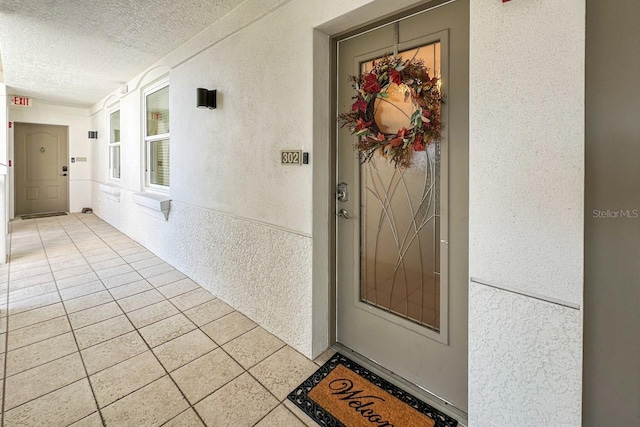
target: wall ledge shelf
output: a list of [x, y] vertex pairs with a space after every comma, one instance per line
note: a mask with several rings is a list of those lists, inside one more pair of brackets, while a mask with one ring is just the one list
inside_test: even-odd
[[170, 209], [171, 200], [170, 196], [147, 192], [141, 192], [132, 194], [133, 201], [140, 207], [142, 211], [154, 217], [167, 221]]
[[116, 202], [120, 202], [121, 188], [119, 185], [110, 183], [101, 183], [101, 191], [106, 194], [107, 198]]

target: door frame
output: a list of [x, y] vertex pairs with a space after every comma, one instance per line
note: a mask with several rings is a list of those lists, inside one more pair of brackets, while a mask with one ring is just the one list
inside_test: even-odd
[[393, 5], [387, 0], [374, 0], [366, 5], [325, 22], [313, 28], [312, 114], [312, 237], [312, 298], [311, 353], [314, 358], [319, 356], [329, 347], [345, 352], [380, 374], [433, 403], [440, 406], [444, 412], [451, 411], [462, 421], [467, 419], [466, 412], [431, 392], [410, 382], [355, 352], [348, 353], [349, 349], [336, 342], [337, 328], [337, 315], [336, 214], [336, 195], [337, 171], [336, 164], [338, 124], [336, 118], [338, 113], [337, 86], [337, 65], [338, 41], [373, 30], [382, 26], [453, 3], [460, 0], [401, 0]]
[[[13, 121], [10, 131], [9, 138], [9, 159], [15, 159], [15, 129], [17, 125], [31, 125], [54, 126], [66, 128], [66, 139], [65, 143], [67, 148], [67, 165], [68, 169], [67, 174], [67, 180], [66, 184], [67, 188], [66, 212], [70, 212], [70, 200], [71, 196], [70, 189], [71, 174], [69, 145], [70, 133], [70, 126], [57, 124], [31, 122], [27, 121]], [[9, 168], [9, 202], [10, 206], [9, 213], [9, 220], [15, 219], [15, 188], [16, 184], [15, 175], [15, 167], [13, 166]]]
[[[331, 254], [332, 266], [331, 277], [333, 281], [331, 284], [331, 306], [330, 321], [332, 344], [336, 342], [337, 338], [336, 334], [338, 325], [337, 312], [337, 294], [336, 255], [338, 251], [336, 244], [337, 219], [335, 215], [336, 208], [335, 203], [335, 188], [337, 181], [336, 165], [338, 148], [338, 125], [335, 119], [330, 123], [330, 132], [331, 142], [329, 146], [331, 150], [329, 161], [332, 167], [332, 171], [329, 178], [330, 191], [329, 195], [331, 208], [330, 211], [332, 228], [330, 232], [331, 240]], [[460, 299], [460, 304], [451, 307], [452, 313], [457, 312], [464, 320], [453, 325], [451, 330], [446, 331], [447, 335], [451, 334], [448, 340], [452, 340], [448, 344], [443, 340], [435, 339], [445, 345], [449, 345], [453, 342], [458, 349], [454, 356], [456, 369], [464, 369], [466, 372], [468, 353], [465, 338], [468, 330], [466, 297], [468, 286], [468, 275], [460, 270], [451, 279], [455, 284], [453, 288], [454, 294], [461, 298], [464, 292], [464, 305]], [[454, 9], [446, 9], [449, 10], [456, 10], [462, 13], [468, 13], [468, 2], [464, 0], [449, 1], [433, 2], [407, 12], [396, 15], [393, 19], [388, 19], [369, 25], [367, 29], [351, 31], [344, 37], [347, 39], [365, 34], [372, 30], [376, 30], [384, 26], [387, 26], [395, 21], [405, 20], [419, 15], [430, 16], [439, 16], [439, 10], [438, 15], [424, 14], [444, 6], [453, 6]], [[420, 389], [419, 394], [430, 400], [435, 400], [442, 403], [451, 408], [455, 408], [457, 412], [466, 413], [467, 402], [463, 388], [463, 383], [458, 381], [459, 386], [456, 388], [456, 392], [449, 396], [453, 400], [451, 401], [443, 395], [439, 395], [438, 389], [428, 390], [418, 384], [413, 384], [412, 390]], [[338, 109], [342, 108], [337, 97], [337, 89], [340, 77], [338, 73], [337, 55], [338, 51], [343, 49], [337, 45], [338, 40], [345, 40], [340, 37], [334, 37], [331, 44], [332, 52], [332, 59], [336, 58], [335, 62], [332, 63], [331, 76], [331, 111], [330, 118], [336, 117]], [[452, 57], [459, 66], [466, 66], [468, 51], [464, 50], [456, 50], [457, 53], [450, 53], [450, 55], [460, 55], [466, 51], [466, 56], [460, 56]], [[452, 209], [464, 208], [468, 200], [468, 196], [460, 197], [463, 193], [458, 193], [458, 196], [453, 197], [455, 206]], [[462, 245], [457, 245], [452, 254], [462, 255], [466, 256], [469, 248]], [[449, 138], [463, 137], [467, 137], [465, 129], [468, 124], [465, 120], [464, 127], [460, 127], [462, 133], [457, 132], [450, 135]], [[461, 88], [464, 88], [468, 79], [468, 75], [457, 73], [457, 79], [458, 83], [462, 84]], [[461, 91], [456, 91], [459, 102], [463, 103], [468, 101], [468, 97]], [[462, 29], [463, 33], [468, 30], [468, 21], [465, 25], [462, 21], [457, 21], [456, 28]], [[466, 148], [461, 152], [457, 149], [453, 150], [456, 156], [460, 155], [462, 160], [466, 159]], [[406, 48], [416, 40], [410, 42], [406, 41], [397, 47], [400, 51], [402, 44]], [[464, 166], [465, 161], [457, 166], [457, 171], [462, 172], [460, 165]], [[460, 231], [452, 234], [453, 237], [457, 236], [461, 238]], [[413, 378], [411, 371], [405, 371], [409, 378]], [[441, 29], [439, 25], [431, 31], [436, 31]], [[370, 364], [376, 365], [375, 360], [373, 361], [369, 360]], [[443, 70], [443, 74], [449, 74], [448, 71]], [[369, 54], [375, 56], [375, 52], [369, 52]], [[414, 38], [421, 34], [413, 34]], [[463, 183], [458, 180], [456, 185]], [[448, 388], [444, 386], [443, 393]], [[457, 33], [456, 37], [460, 37], [460, 33]], [[345, 87], [341, 83], [340, 88]], [[338, 345], [338, 348], [346, 349]], [[423, 36], [428, 38], [429, 34]], [[363, 50], [368, 52], [368, 48]], [[343, 98], [342, 102], [347, 102]], [[425, 33], [431, 33], [429, 30]], [[460, 121], [460, 125], [464, 124]], [[313, 259], [317, 259], [316, 255]], [[465, 414], [462, 418], [466, 418]], [[314, 212], [316, 212], [315, 205]]]
[[447, 5], [459, 0], [408, 0], [392, 6], [387, 0], [375, 0], [365, 5], [313, 28], [313, 55], [314, 70], [312, 78], [313, 105], [312, 132], [313, 137], [312, 200], [312, 323], [311, 327], [312, 347], [312, 356], [317, 357], [325, 350], [336, 343], [337, 322], [336, 279], [337, 270], [336, 261], [336, 212], [335, 189], [337, 173], [336, 165], [337, 129], [337, 50], [338, 42], [412, 16]]

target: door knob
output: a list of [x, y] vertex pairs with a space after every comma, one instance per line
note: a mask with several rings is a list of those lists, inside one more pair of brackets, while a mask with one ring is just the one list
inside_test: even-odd
[[340, 209], [338, 213], [338, 216], [345, 219], [351, 219], [351, 218], [346, 209]]

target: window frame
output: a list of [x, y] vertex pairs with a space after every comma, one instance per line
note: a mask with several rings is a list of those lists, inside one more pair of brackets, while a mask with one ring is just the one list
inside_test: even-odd
[[[107, 144], [108, 177], [110, 181], [115, 181], [120, 182], [122, 173], [122, 150], [121, 146], [122, 138], [122, 114], [121, 109], [119, 103], [109, 109], [107, 112], [107, 127], [108, 131]], [[111, 142], [112, 130], [111, 116], [116, 112], [120, 112], [120, 136], [119, 141], [115, 142]], [[120, 147], [120, 177], [114, 177], [113, 173], [112, 152], [114, 147]]]
[[[144, 190], [148, 191], [168, 194], [170, 191], [170, 184], [166, 186], [151, 183], [151, 172], [150, 168], [151, 160], [151, 143], [156, 141], [169, 140], [169, 157], [171, 152], [170, 126], [169, 132], [151, 136], [147, 135], [148, 120], [147, 101], [148, 96], [171, 85], [168, 78], [167, 78], [145, 89], [142, 94], [142, 138], [143, 160]], [[170, 168], [169, 168], [169, 183], [171, 179]], [[169, 165], [172, 164], [170, 160]]]

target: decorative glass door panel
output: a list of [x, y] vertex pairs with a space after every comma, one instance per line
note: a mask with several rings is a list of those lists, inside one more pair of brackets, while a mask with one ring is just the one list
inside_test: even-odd
[[[360, 165], [361, 205], [361, 260], [360, 297], [361, 301], [411, 321], [438, 331], [440, 327], [440, 220], [440, 143], [427, 146], [425, 151], [413, 152], [410, 168], [397, 168], [379, 155], [374, 155], [371, 161]], [[375, 121], [384, 133], [396, 133], [402, 128], [410, 128], [409, 120], [416, 108], [405, 85], [398, 86], [394, 83], [388, 89], [389, 98], [375, 100]], [[423, 60], [431, 75], [440, 76], [440, 57], [441, 43], [437, 42], [399, 53], [402, 59], [418, 58]], [[364, 75], [372, 69], [372, 61], [361, 64], [361, 71]]]

